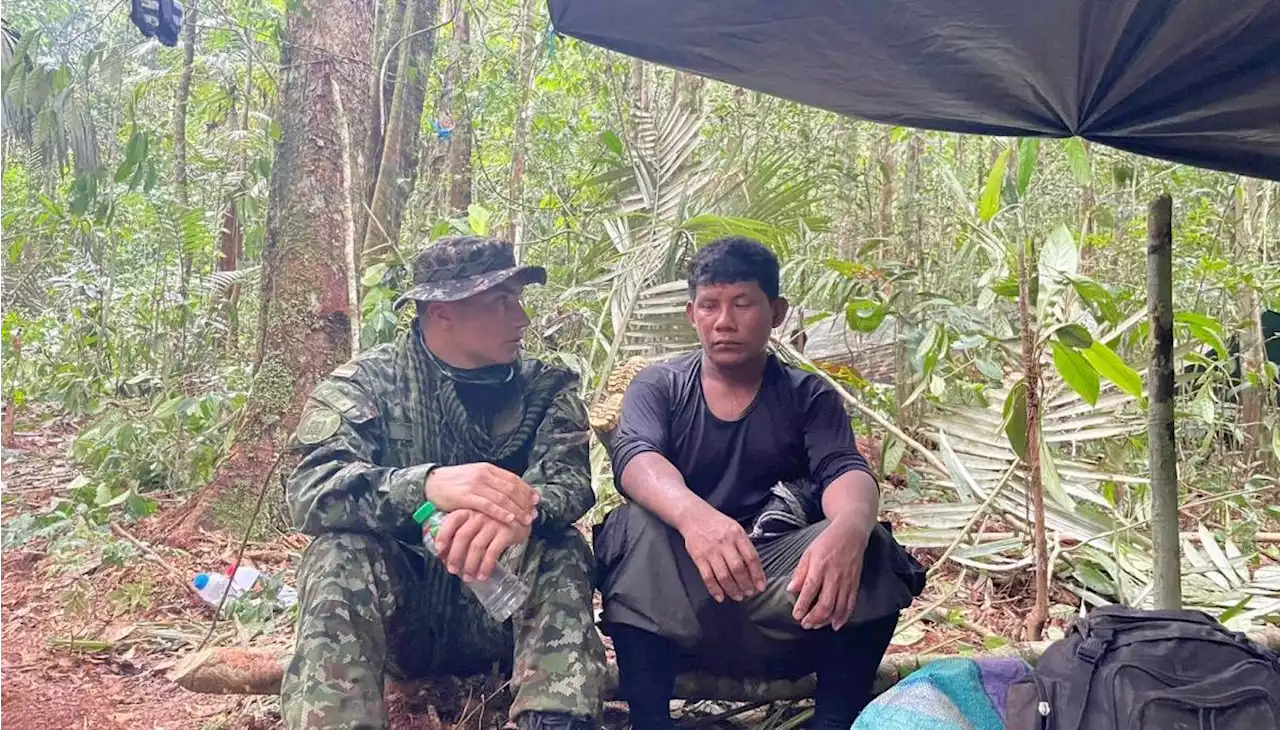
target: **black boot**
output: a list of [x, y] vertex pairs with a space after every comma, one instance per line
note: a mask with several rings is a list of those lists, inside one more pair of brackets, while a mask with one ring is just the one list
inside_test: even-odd
[[519, 715], [516, 722], [518, 730], [596, 730], [595, 720], [558, 712], [529, 711]]

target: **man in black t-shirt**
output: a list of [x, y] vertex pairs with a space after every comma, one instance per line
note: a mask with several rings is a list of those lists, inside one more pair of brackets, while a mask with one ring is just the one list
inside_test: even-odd
[[619, 666], [621, 696], [629, 702], [635, 730], [671, 730], [669, 707], [677, 671], [694, 668], [747, 677], [795, 677], [818, 672], [814, 729], [845, 730], [869, 700], [875, 672], [895, 628], [898, 615], [923, 588], [923, 570], [893, 540], [885, 524], [878, 523], [878, 482], [860, 453], [839, 395], [816, 375], [782, 363], [768, 351], [769, 333], [783, 322], [788, 304], [779, 294], [779, 262], [765, 246], [747, 239], [728, 237], [699, 250], [691, 265], [687, 315], [701, 342], [700, 350], [645, 368], [628, 387], [611, 449], [615, 483], [628, 502], [612, 512], [596, 530], [595, 545], [604, 610], [602, 626], [613, 638]]

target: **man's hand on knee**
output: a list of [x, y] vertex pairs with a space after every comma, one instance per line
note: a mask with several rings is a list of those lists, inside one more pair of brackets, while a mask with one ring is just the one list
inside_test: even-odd
[[510, 547], [529, 539], [531, 528], [521, 523], [509, 524], [497, 521], [485, 514], [467, 509], [449, 512], [434, 539], [439, 551], [439, 557], [451, 574], [462, 576], [464, 581], [487, 580], [502, 554]]
[[681, 525], [680, 531], [690, 557], [695, 564], [712, 598], [720, 603], [727, 596], [737, 601], [756, 595], [764, 589], [765, 579], [757, 551], [744, 530], [736, 521], [710, 507], [696, 518]]
[[511, 472], [488, 463], [473, 463], [454, 466], [442, 466], [431, 470], [424, 483], [424, 497], [442, 511], [449, 512], [469, 510], [481, 513], [500, 523], [530, 525], [534, 522], [539, 493]]
[[806, 629], [816, 629], [829, 625], [835, 630], [841, 629], [851, 616], [855, 605], [860, 584], [868, 533], [856, 524], [833, 520], [806, 549], [788, 586], [788, 591], [798, 594], [792, 617]]

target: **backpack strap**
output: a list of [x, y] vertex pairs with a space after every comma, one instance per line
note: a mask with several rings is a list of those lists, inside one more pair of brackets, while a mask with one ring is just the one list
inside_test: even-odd
[[1107, 652], [1114, 637], [1115, 630], [1105, 627], [1091, 629], [1078, 646], [1075, 653], [1076, 657], [1094, 666], [1100, 658]]

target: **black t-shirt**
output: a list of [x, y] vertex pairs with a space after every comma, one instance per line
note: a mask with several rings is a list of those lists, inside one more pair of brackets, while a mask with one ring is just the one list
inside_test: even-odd
[[763, 507], [773, 486], [780, 481], [810, 479], [818, 491], [815, 498], [834, 480], [850, 470], [872, 471], [855, 445], [854, 435], [839, 395], [817, 375], [786, 365], [770, 354], [758, 395], [738, 420], [730, 422], [717, 418], [706, 405], [700, 379], [702, 352], [697, 350], [648, 367], [638, 374], [627, 389], [611, 453], [616, 485], [621, 489], [621, 474], [631, 459], [645, 452], [659, 452], [679, 470], [689, 488], [716, 509], [739, 521], [753, 518]]

